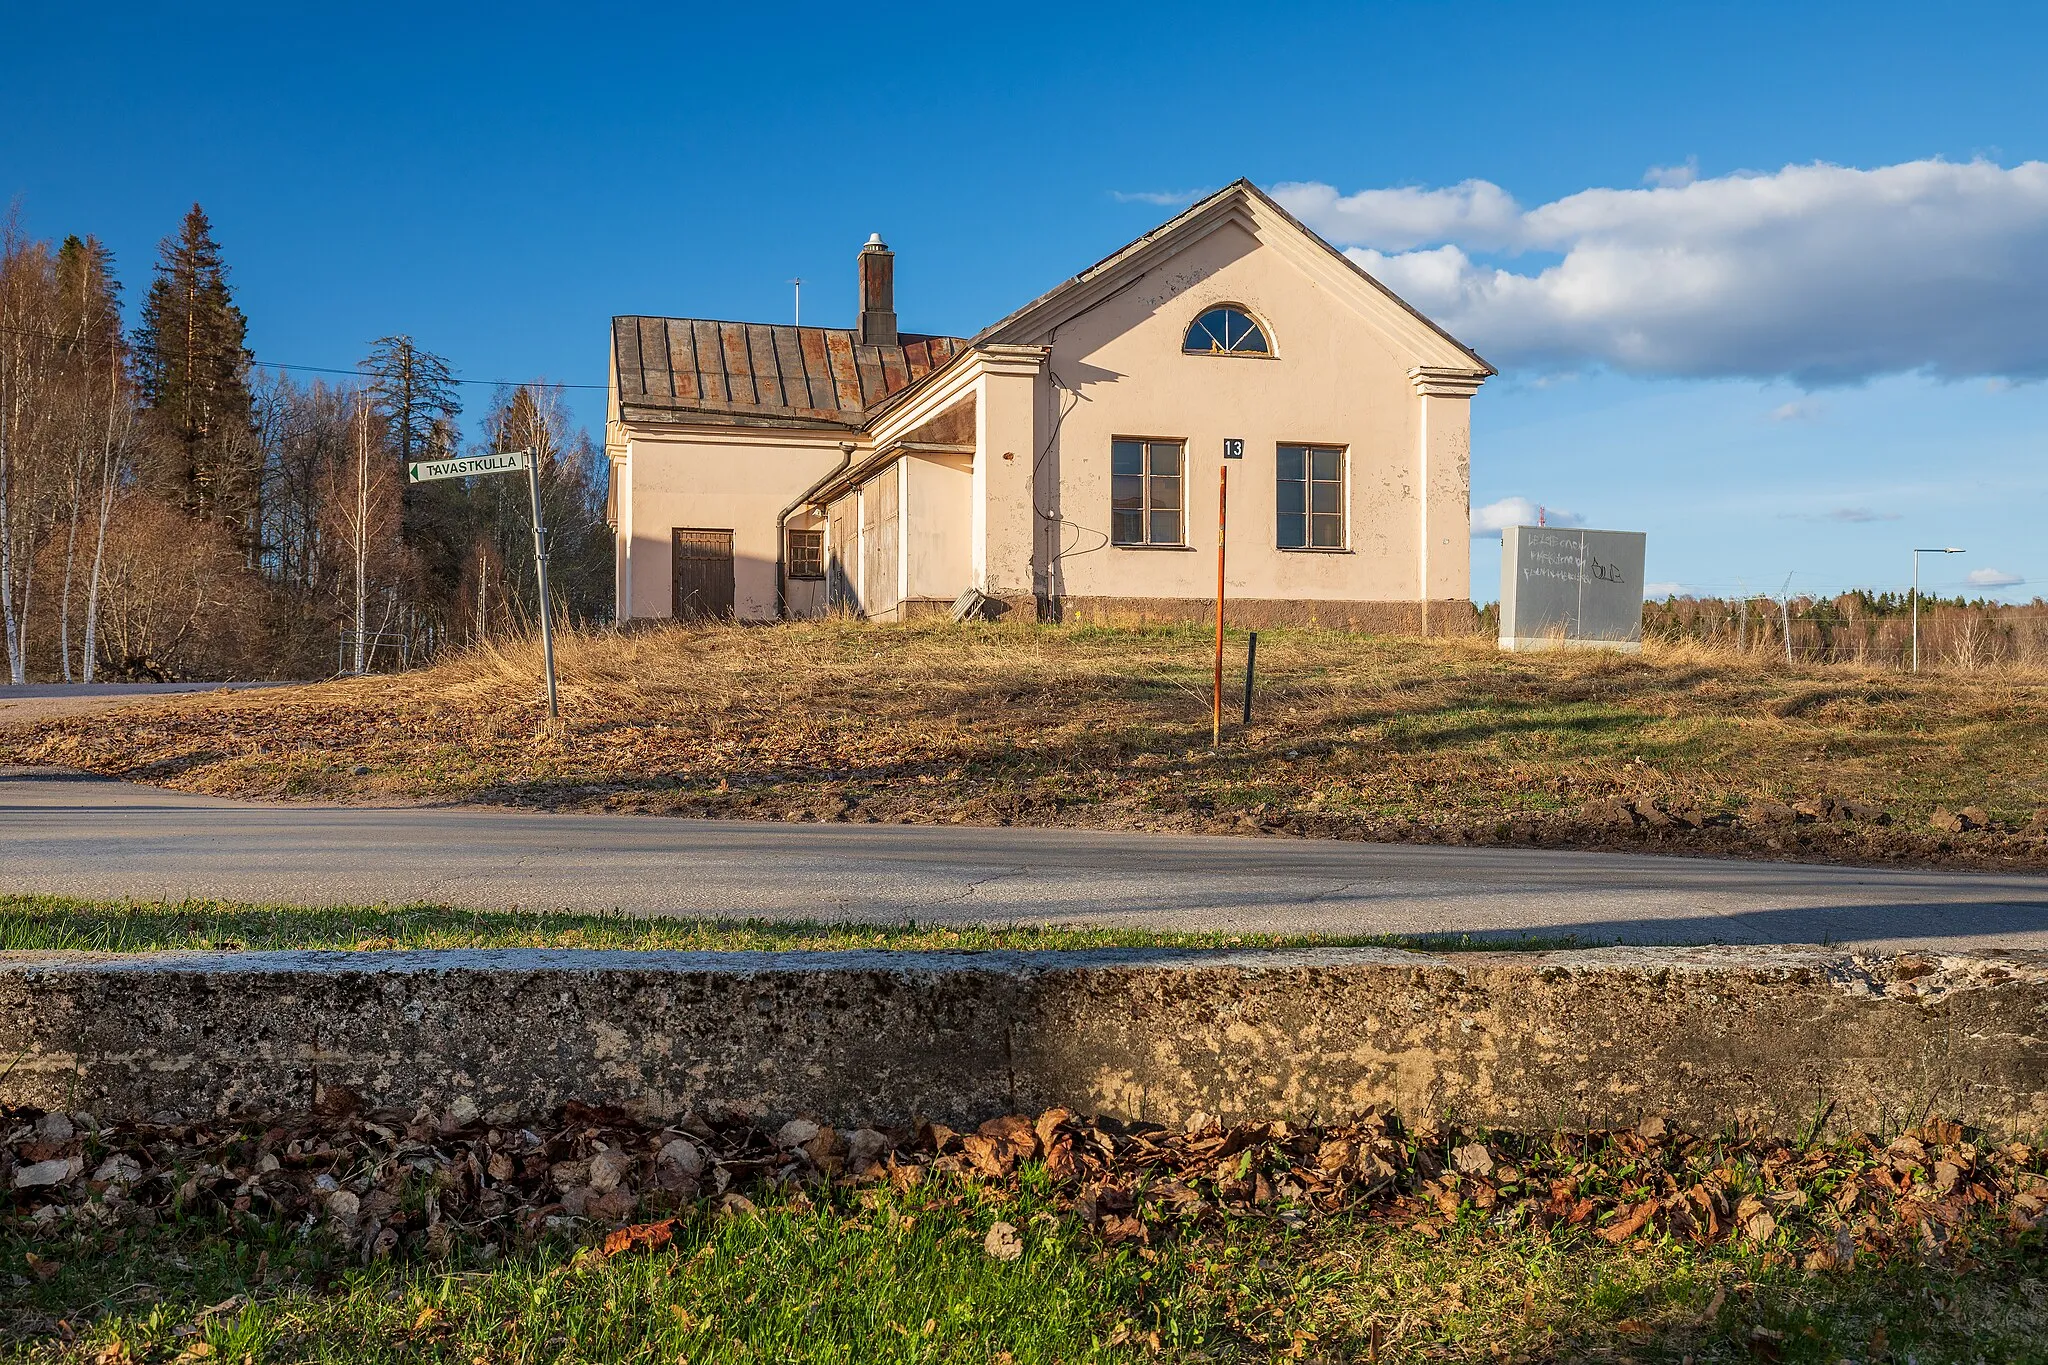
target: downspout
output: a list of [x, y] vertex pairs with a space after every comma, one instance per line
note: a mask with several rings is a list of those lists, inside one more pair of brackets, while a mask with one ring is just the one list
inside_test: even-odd
[[778, 514], [776, 525], [777, 556], [776, 565], [776, 582], [778, 619], [788, 619], [786, 592], [786, 522], [797, 510], [810, 502], [821, 489], [844, 473], [851, 465], [857, 444], [847, 440], [838, 444], [842, 454], [841, 464], [816, 481]]

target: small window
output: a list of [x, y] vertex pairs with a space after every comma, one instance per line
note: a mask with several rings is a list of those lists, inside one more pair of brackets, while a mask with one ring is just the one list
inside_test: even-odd
[[791, 529], [787, 532], [788, 540], [786, 555], [787, 576], [792, 579], [820, 579], [824, 577], [824, 530]]
[[1119, 440], [1112, 441], [1112, 542], [1117, 545], [1157, 545], [1180, 546], [1183, 542], [1183, 482], [1184, 446], [1180, 441]]
[[1341, 549], [1345, 547], [1345, 451], [1339, 448], [1282, 445], [1278, 447], [1276, 468], [1277, 546], [1284, 549]]
[[1221, 305], [1206, 310], [1195, 319], [1184, 339], [1184, 351], [1189, 353], [1269, 356], [1271, 349], [1263, 329], [1243, 310], [1233, 305]]

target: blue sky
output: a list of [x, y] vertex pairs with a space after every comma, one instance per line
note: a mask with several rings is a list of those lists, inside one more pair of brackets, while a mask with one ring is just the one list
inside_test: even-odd
[[[1180, 196], [1249, 175], [1449, 324], [1505, 371], [1475, 399], [1474, 505], [1504, 514], [1523, 498], [1595, 524], [1648, 530], [1650, 579], [1702, 592], [1902, 586], [1912, 544], [1962, 544], [1972, 553], [1929, 565], [1928, 584], [1956, 591], [1970, 570], [2026, 580], [1983, 592], [2023, 600], [2048, 583], [2048, 393], [2048, 169], [2048, 117], [2035, 70], [2048, 30], [2039, 7], [1970, 5], [1208, 5], [1168, 6], [808, 7], [105, 6], [86, 21], [48, 5], [11, 15], [0, 59], [0, 184], [35, 233], [98, 232], [138, 298], [157, 242], [195, 198], [213, 215], [260, 359], [346, 367], [380, 334], [407, 331], [472, 377], [602, 384], [606, 318], [620, 311], [786, 320], [792, 276], [806, 278], [806, 321], [851, 323], [854, 250], [876, 230], [898, 251], [898, 300], [907, 328], [969, 333], [1156, 223]], [[1474, 596], [1494, 596], [1498, 544], [1474, 537]], [[575, 410], [595, 430], [602, 395], [579, 391]]]

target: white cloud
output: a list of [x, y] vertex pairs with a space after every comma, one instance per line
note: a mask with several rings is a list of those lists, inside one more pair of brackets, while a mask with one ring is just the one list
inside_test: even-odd
[[[1692, 180], [1669, 174], [1647, 189], [1590, 189], [1526, 210], [1497, 185], [1474, 179], [1446, 189], [1370, 190], [1345, 196], [1323, 183], [1280, 185], [1279, 201], [1409, 301], [1499, 364], [1542, 371], [1602, 364], [1633, 373], [1691, 377], [1787, 378], [1812, 387], [1916, 370], [1942, 377], [2048, 378], [2048, 202], [2048, 163], [1955, 163], [1934, 158], [1865, 170], [1821, 163]], [[1471, 257], [1473, 252], [1555, 256], [1519, 269]]]
[[1697, 156], [1688, 156], [1683, 164], [1650, 168], [1642, 178], [1645, 184], [1663, 188], [1675, 188], [1691, 184], [1699, 178], [1699, 168]]
[[2017, 586], [2026, 583], [2025, 578], [2021, 575], [1988, 567], [1970, 571], [1966, 576], [1966, 581], [1970, 586], [1993, 588]]
[[1824, 409], [1824, 405], [1817, 400], [1809, 398], [1790, 400], [1769, 412], [1769, 419], [1775, 422], [1808, 421], [1817, 419]]
[[1120, 203], [1140, 203], [1159, 206], [1178, 206], [1191, 203], [1211, 192], [1205, 188], [1185, 191], [1111, 191], [1111, 198]]
[[1391, 250], [1405, 250], [1428, 243], [1453, 241], [1484, 250], [1518, 245], [1525, 234], [1524, 214], [1513, 198], [1498, 186], [1484, 180], [1468, 180], [1450, 188], [1430, 190], [1409, 187], [1363, 191], [1343, 197], [1331, 186], [1318, 183], [1284, 183], [1273, 191], [1282, 204], [1332, 242], [1365, 245]]
[[1509, 526], [1537, 525], [1540, 517], [1546, 525], [1561, 527], [1583, 526], [1585, 518], [1575, 513], [1536, 503], [1525, 497], [1511, 496], [1471, 510], [1471, 533], [1475, 538], [1498, 534]]
[[1679, 595], [1684, 585], [1674, 582], [1649, 582], [1644, 585], [1644, 595], [1646, 600], [1655, 599], [1666, 599]]

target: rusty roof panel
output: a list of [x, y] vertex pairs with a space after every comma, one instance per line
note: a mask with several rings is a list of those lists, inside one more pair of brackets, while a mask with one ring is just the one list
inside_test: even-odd
[[730, 394], [717, 323], [705, 320], [690, 320], [690, 326], [694, 343], [694, 353], [702, 389], [700, 400], [704, 407], [716, 410], [730, 405]]
[[884, 378], [882, 393], [870, 401], [878, 401], [880, 397], [906, 387], [912, 382], [912, 376], [906, 361], [903, 347], [876, 347], [877, 358], [882, 367]]
[[770, 426], [784, 421], [801, 426], [862, 427], [869, 409], [946, 366], [966, 348], [960, 339], [906, 334], [895, 347], [858, 346], [852, 330], [685, 319], [622, 317], [614, 320], [615, 362], [619, 371], [622, 405], [637, 409], [641, 420]]
[[831, 363], [831, 374], [838, 406], [843, 410], [864, 410], [854, 351], [853, 333], [848, 330], [833, 330], [826, 333], [825, 339]]
[[735, 406], [752, 406], [758, 402], [752, 364], [747, 349], [745, 324], [721, 323], [717, 325], [722, 357], [730, 391], [730, 402]]
[[622, 401], [640, 396], [645, 390], [644, 376], [640, 364], [637, 318], [614, 318], [615, 359]]
[[672, 373], [665, 327], [660, 319], [641, 318], [639, 328], [641, 366], [647, 396], [656, 400], [673, 396]]
[[794, 328], [775, 327], [770, 329], [770, 341], [775, 353], [778, 371], [782, 383], [784, 404], [794, 410], [808, 411], [812, 406], [800, 345]]
[[678, 404], [695, 405], [702, 397], [697, 367], [693, 331], [686, 322], [678, 320], [665, 320], [673, 395]]
[[859, 383], [864, 405], [872, 405], [886, 396], [888, 390], [877, 348], [872, 346], [855, 345], [855, 358]]
[[783, 389], [780, 378], [780, 368], [773, 337], [773, 328], [767, 325], [747, 324], [745, 328], [750, 358], [756, 382], [758, 405], [780, 407], [792, 406]]
[[831, 377], [830, 359], [823, 329], [791, 328], [796, 335], [807, 381], [809, 405], [813, 410], [836, 410], [839, 405], [836, 390]]

